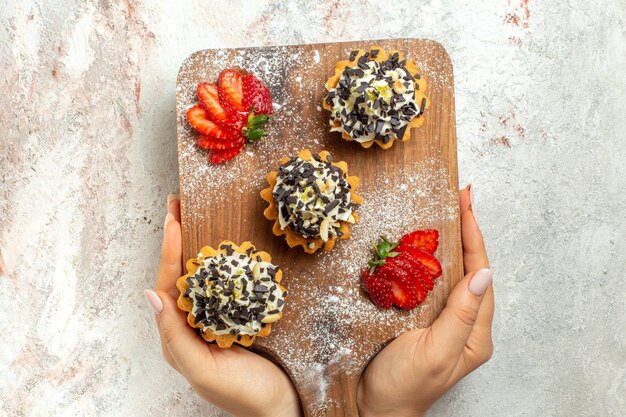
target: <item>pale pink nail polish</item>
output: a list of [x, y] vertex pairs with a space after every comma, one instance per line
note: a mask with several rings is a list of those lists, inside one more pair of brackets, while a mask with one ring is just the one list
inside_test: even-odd
[[148, 303], [154, 312], [154, 313], [158, 315], [162, 312], [164, 307], [162, 302], [158, 295], [152, 290], [148, 289], [146, 289], [145, 291], [144, 289], [144, 294], [148, 302]]
[[483, 295], [486, 290], [492, 281], [493, 275], [493, 271], [489, 269], [481, 269], [474, 274], [470, 280], [468, 288], [470, 292], [474, 294], [479, 296]]

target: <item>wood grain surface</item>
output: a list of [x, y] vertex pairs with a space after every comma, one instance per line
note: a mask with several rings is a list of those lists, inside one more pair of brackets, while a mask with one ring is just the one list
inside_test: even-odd
[[[415, 39], [385, 40], [239, 49], [205, 50], [194, 53], [182, 63], [177, 82], [177, 108], [180, 184], [182, 207], [184, 258], [194, 257], [204, 245], [216, 245], [225, 238], [238, 243], [249, 239], [260, 249], [267, 251], [284, 272], [283, 284], [289, 291], [283, 319], [273, 326], [270, 337], [257, 339], [253, 348], [284, 367], [299, 391], [306, 416], [356, 416], [356, 386], [361, 371], [375, 354], [398, 335], [408, 330], [428, 326], [439, 314], [451, 289], [463, 276], [458, 199], [457, 157], [452, 66], [444, 47], [434, 41]], [[352, 49], [367, 49], [375, 45], [401, 51], [409, 59], [416, 61], [428, 85], [426, 92], [432, 103], [424, 115], [425, 125], [412, 131], [409, 142], [395, 144], [389, 151], [377, 148], [363, 149], [356, 143], [342, 140], [339, 134], [328, 132], [328, 112], [321, 109], [326, 80], [334, 73], [335, 62], [346, 59]], [[294, 155], [303, 147], [318, 152], [325, 149], [333, 153], [335, 161], [347, 161], [350, 175], [356, 175], [362, 180], [357, 192], [366, 200], [358, 211], [362, 219], [352, 229], [352, 238], [338, 242], [333, 252], [308, 255], [299, 249], [290, 249], [283, 238], [272, 235], [272, 223], [262, 216], [266, 204], [258, 194], [267, 184], [265, 175], [275, 169], [281, 157]], [[234, 160], [219, 166], [209, 166], [206, 151], [194, 146], [197, 133], [186, 123], [185, 112], [195, 101], [195, 86], [202, 81], [215, 82], [221, 69], [236, 65], [254, 73], [268, 85], [277, 107], [266, 141], [250, 146]], [[422, 306], [410, 312], [395, 310], [382, 311], [373, 306], [359, 284], [359, 272], [371, 255], [369, 243], [382, 233], [393, 239], [417, 228], [434, 228], [440, 231], [440, 244], [436, 253], [445, 271]]]

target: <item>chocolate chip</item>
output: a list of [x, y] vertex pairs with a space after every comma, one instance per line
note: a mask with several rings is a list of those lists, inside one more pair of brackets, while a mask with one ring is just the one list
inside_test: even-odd
[[329, 204], [328, 203], [324, 209], [324, 214], [327, 215], [341, 202], [338, 200], [333, 200], [335, 201], [331, 201]]
[[269, 290], [266, 286], [259, 284], [255, 286], [254, 289], [255, 292], [262, 292], [260, 293], [268, 292]]

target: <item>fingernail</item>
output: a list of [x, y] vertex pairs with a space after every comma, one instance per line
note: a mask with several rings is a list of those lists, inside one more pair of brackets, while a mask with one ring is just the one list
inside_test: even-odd
[[154, 312], [154, 313], [158, 315], [162, 312], [164, 307], [162, 302], [158, 295], [152, 290], [148, 289], [146, 289], [145, 291], [144, 289], [144, 294], [148, 302], [148, 303]]
[[474, 188], [473, 184], [469, 184], [468, 186], [470, 202], [470, 209], [475, 219], [477, 224], [478, 224], [478, 220], [475, 208], [474, 192]]
[[175, 199], [175, 195], [171, 193], [169, 193], [167, 197], [167, 206], [166, 208], [168, 213], [172, 212], [170, 208], [172, 200]]
[[486, 290], [492, 281], [493, 275], [493, 271], [489, 269], [481, 269], [474, 274], [470, 280], [468, 288], [470, 292], [474, 294], [479, 296], [483, 295]]
[[168, 215], [167, 213], [164, 224], [164, 234], [166, 233], [167, 227], [170, 221], [174, 219], [174, 216], [170, 213], [168, 211]]

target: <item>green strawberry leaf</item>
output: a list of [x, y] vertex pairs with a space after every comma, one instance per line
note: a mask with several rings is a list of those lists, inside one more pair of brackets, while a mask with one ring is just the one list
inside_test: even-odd
[[370, 266], [370, 272], [373, 273], [377, 267], [381, 267], [385, 265], [386, 261], [384, 260], [388, 258], [393, 258], [401, 254], [393, 250], [398, 247], [399, 243], [390, 241], [384, 236], [380, 236], [380, 242], [376, 243], [372, 242], [371, 244], [375, 251], [375, 255], [373, 260], [368, 261], [368, 265]]

